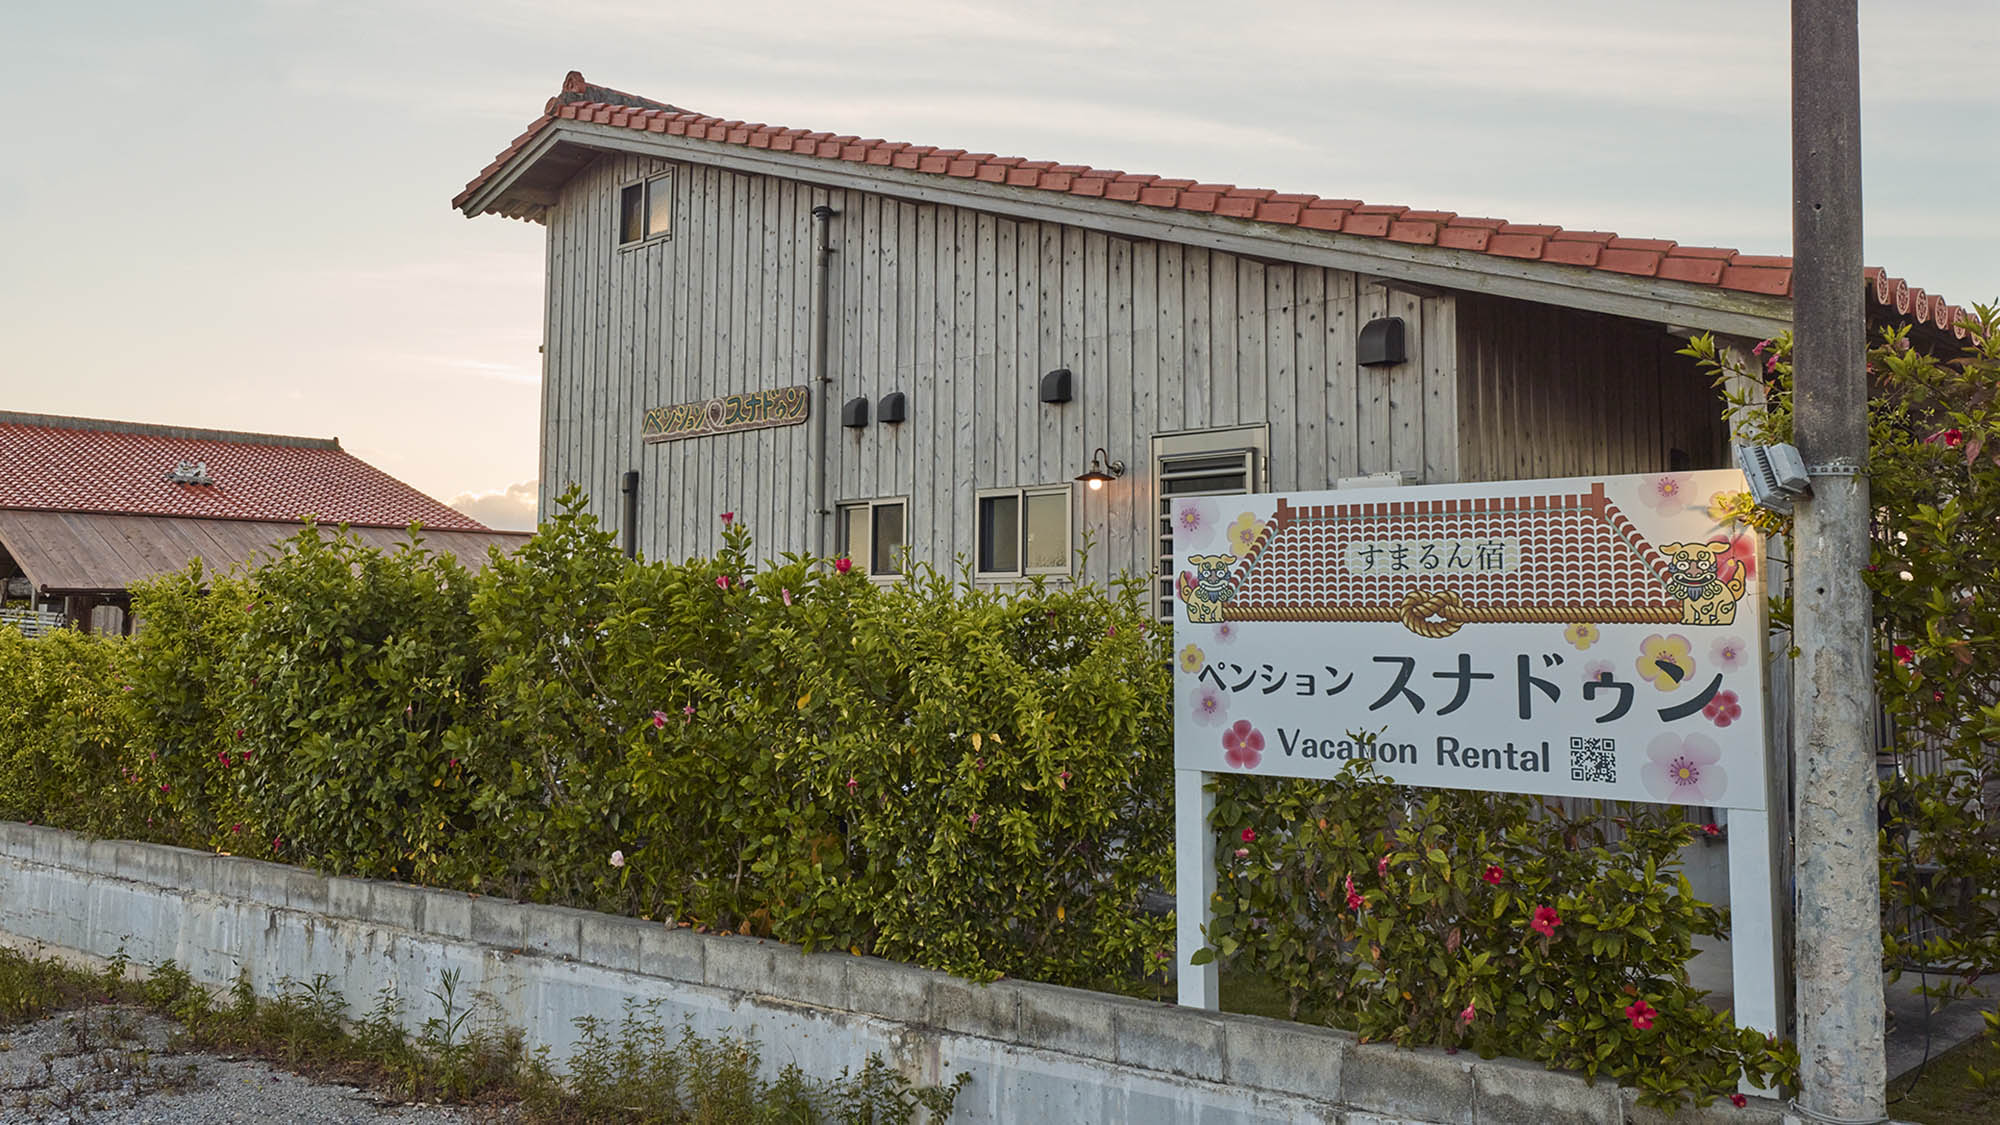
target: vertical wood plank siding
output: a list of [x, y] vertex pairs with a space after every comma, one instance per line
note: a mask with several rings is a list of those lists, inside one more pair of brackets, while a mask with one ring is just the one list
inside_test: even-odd
[[1452, 313], [1456, 320], [1457, 476], [1470, 481], [1667, 470], [1673, 449], [1685, 451], [1694, 469], [1726, 467], [1730, 462], [1718, 395], [1689, 358], [1674, 354], [1681, 341], [1654, 324], [1508, 299], [1461, 294]]
[[[830, 426], [829, 501], [907, 497], [907, 539], [918, 561], [954, 570], [974, 552], [977, 489], [1068, 484], [1102, 445], [1128, 472], [1101, 492], [1074, 491], [1075, 542], [1094, 541], [1087, 577], [1150, 573], [1154, 538], [1149, 443], [1155, 433], [1268, 423], [1272, 488], [1325, 488], [1341, 477], [1406, 469], [1424, 482], [1663, 468], [1668, 447], [1688, 448], [1699, 465], [1722, 463], [1713, 400], [1656, 327], [1470, 295], [1410, 295], [1346, 272], [1150, 241], [632, 155], [607, 154], [568, 183], [550, 214], [541, 511], [574, 482], [606, 528], [618, 526], [620, 474], [641, 471], [640, 546], [647, 556], [680, 558], [716, 550], [723, 510], [749, 521], [760, 557], [813, 548], [808, 424], [643, 445], [639, 428], [647, 407], [809, 382], [816, 204], [834, 208], [829, 294], [830, 413], [855, 396], [869, 399], [872, 425], [856, 431]], [[672, 236], [622, 251], [616, 246], [619, 187], [669, 169], [674, 175]], [[1357, 368], [1354, 337], [1370, 318], [1403, 316], [1410, 361], [1393, 367]], [[1058, 366], [1074, 371], [1076, 400], [1060, 407], [1038, 402], [1040, 376]], [[908, 397], [909, 422], [886, 426], [875, 418], [880, 397], [898, 389]]]

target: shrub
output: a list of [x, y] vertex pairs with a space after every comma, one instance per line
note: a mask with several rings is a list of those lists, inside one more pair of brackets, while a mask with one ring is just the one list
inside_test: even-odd
[[101, 834], [116, 834], [143, 827], [145, 801], [121, 773], [138, 731], [127, 697], [123, 641], [63, 629], [31, 642], [9, 627], [0, 627], [0, 817], [36, 822]]
[[1543, 798], [1451, 790], [1416, 790], [1382, 782], [1363, 763], [1334, 780], [1232, 779], [1220, 787], [1213, 821], [1224, 841], [1211, 946], [1240, 969], [1268, 975], [1285, 990], [1294, 1015], [1307, 1002], [1335, 1026], [1403, 1046], [1467, 1047], [1485, 1056], [1506, 1053], [1635, 1085], [1650, 1104], [1702, 1101], [1736, 1090], [1739, 1079], [1790, 1081], [1795, 1066], [1788, 1049], [1710, 1009], [1686, 976], [1696, 937], [1722, 936], [1725, 912], [1697, 900], [1677, 867], [1692, 829], [1671, 808], [1617, 805], [1615, 817], [1576, 815]]

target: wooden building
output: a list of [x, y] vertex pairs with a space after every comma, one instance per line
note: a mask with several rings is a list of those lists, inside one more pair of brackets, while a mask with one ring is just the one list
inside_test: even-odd
[[490, 546], [509, 552], [527, 539], [523, 534], [494, 531], [343, 451], [337, 440], [226, 432], [0, 411], [0, 596], [0, 624], [34, 632], [66, 624], [130, 632], [130, 588], [135, 582], [184, 569], [196, 557], [212, 572], [221, 572], [275, 551], [309, 518], [326, 525], [346, 524], [362, 541], [387, 550], [406, 540], [411, 523], [421, 524], [426, 548], [456, 555], [470, 567], [484, 566]]
[[[572, 72], [543, 114], [453, 200], [465, 215], [502, 214], [548, 226], [541, 508], [572, 482], [586, 490], [597, 515], [651, 556], [712, 552], [727, 510], [749, 519], [763, 552], [847, 552], [877, 572], [894, 570], [893, 554], [995, 580], [1078, 573], [1072, 552], [1089, 540], [1088, 577], [1156, 570], [1166, 497], [1178, 493], [1326, 488], [1361, 477], [1428, 483], [1724, 466], [1728, 457], [1718, 395], [1678, 349], [1690, 331], [1716, 331], [1742, 348], [1789, 326], [1791, 261], [1705, 247], [935, 148], [714, 118], [588, 83]], [[1915, 320], [1931, 333], [1957, 332], [1961, 311], [1874, 270], [1864, 283], [1876, 315]], [[1094, 462], [1124, 471], [1096, 491], [1075, 482]]]

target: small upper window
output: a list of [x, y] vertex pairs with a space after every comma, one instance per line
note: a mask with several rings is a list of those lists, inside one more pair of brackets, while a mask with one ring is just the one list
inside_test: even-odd
[[906, 548], [904, 500], [892, 499], [839, 505], [838, 514], [839, 552], [871, 576], [894, 576], [899, 574]]
[[984, 578], [1045, 574], [1067, 575], [1070, 571], [1071, 515], [1071, 490], [1067, 485], [1048, 488], [996, 490], [978, 496], [976, 573]]
[[668, 235], [671, 230], [672, 190], [672, 175], [669, 171], [623, 187], [620, 196], [620, 245], [630, 245]]

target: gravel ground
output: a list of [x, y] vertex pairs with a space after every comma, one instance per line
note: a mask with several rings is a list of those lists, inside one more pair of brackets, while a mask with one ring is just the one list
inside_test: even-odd
[[512, 1121], [506, 1111], [393, 1104], [374, 1091], [308, 1079], [255, 1059], [178, 1051], [174, 1045], [175, 1024], [163, 1017], [139, 1008], [107, 1005], [0, 1030], [0, 1125], [84, 1125], [203, 1125], [229, 1123], [371, 1125], [390, 1122], [424, 1125]]

